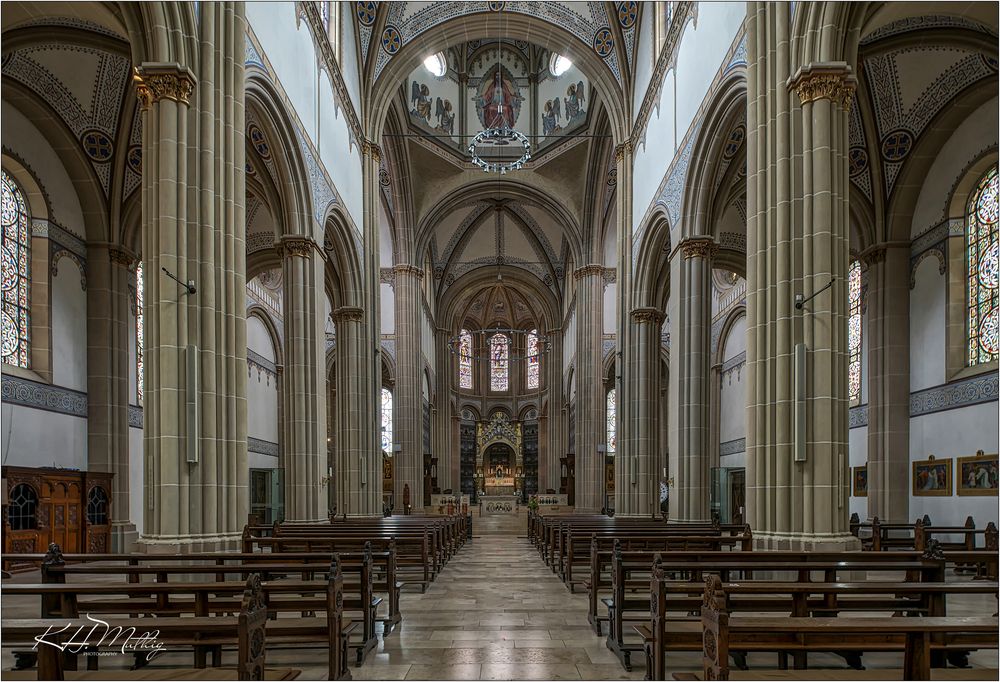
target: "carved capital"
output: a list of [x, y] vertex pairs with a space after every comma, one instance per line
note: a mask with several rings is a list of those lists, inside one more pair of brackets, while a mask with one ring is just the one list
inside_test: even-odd
[[111, 263], [125, 266], [126, 268], [130, 268], [135, 264], [138, 259], [134, 254], [125, 248], [112, 246], [108, 248], [109, 259]]
[[424, 275], [424, 271], [420, 268], [409, 264], [398, 264], [393, 266], [392, 271], [395, 275], [406, 274], [417, 278], [418, 279], [423, 279]]
[[719, 249], [719, 245], [710, 238], [690, 238], [681, 242], [678, 246], [682, 254], [685, 259], [696, 258], [694, 257], [708, 259], [713, 258]]
[[333, 311], [332, 316], [335, 322], [347, 322], [349, 321], [358, 322], [363, 321], [364, 311], [361, 307], [347, 306], [343, 306]]
[[614, 154], [616, 163], [621, 162], [628, 156], [631, 157], [633, 150], [633, 145], [631, 139], [627, 139], [615, 147]]
[[189, 104], [196, 80], [192, 72], [187, 68], [175, 63], [149, 63], [136, 67], [133, 79], [136, 85], [137, 96], [142, 108], [147, 109], [155, 103], [165, 99], [185, 104]]
[[842, 107], [845, 111], [849, 110], [852, 102], [857, 84], [857, 80], [846, 62], [831, 62], [818, 64], [812, 63], [799, 69], [796, 73], [788, 82], [789, 89], [794, 89], [799, 96], [800, 103], [804, 104], [821, 99], [828, 99]]
[[299, 257], [306, 258], [310, 256], [314, 249], [316, 252], [323, 253], [318, 245], [312, 238], [301, 236], [285, 236], [278, 242], [277, 247], [278, 252], [281, 257]]
[[650, 323], [658, 326], [662, 324], [665, 317], [664, 313], [657, 309], [652, 307], [642, 307], [634, 309], [630, 313], [633, 321], [638, 324]]
[[577, 281], [588, 276], [599, 276], [603, 277], [604, 273], [604, 267], [599, 264], [591, 264], [580, 267], [574, 271], [574, 276]]
[[877, 245], [859, 255], [859, 257], [862, 262], [869, 266], [884, 262], [887, 249], [885, 245]]
[[371, 140], [365, 139], [361, 145], [363, 156], [370, 156], [375, 163], [381, 163], [382, 154], [381, 149], [378, 144]]

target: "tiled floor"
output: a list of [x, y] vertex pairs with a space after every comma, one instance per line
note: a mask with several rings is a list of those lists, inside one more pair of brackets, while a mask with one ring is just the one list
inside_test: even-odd
[[[546, 680], [642, 679], [644, 672], [642, 656], [633, 657], [634, 669], [628, 674], [598, 636], [589, 629], [586, 616], [587, 599], [585, 594], [572, 594], [543, 563], [525, 537], [525, 516], [516, 516], [473, 517], [474, 537], [450, 563], [424, 594], [405, 591], [401, 597], [402, 625], [387, 637], [379, 636], [379, 644], [361, 668], [350, 668], [355, 680], [499, 680], [503, 679]], [[276, 649], [268, 650], [268, 666], [301, 668], [303, 680], [326, 680], [326, 652], [314, 648]], [[949, 600], [949, 615], [993, 614], [997, 608], [996, 600], [956, 600]], [[700, 671], [700, 653], [671, 655], [671, 671]], [[901, 655], [869, 654], [863, 657], [868, 668], [901, 667]], [[13, 599], [3, 601], [3, 617], [30, 616], [37, 612], [37, 604], [18, 604]], [[844, 668], [843, 660], [831, 655], [818, 654], [809, 658], [811, 668]], [[153, 662], [158, 666], [190, 667], [190, 655], [167, 654]], [[994, 650], [973, 654], [974, 665], [997, 668], [997, 657]], [[2, 668], [9, 669], [13, 661], [8, 651], [3, 653]], [[102, 659], [101, 669], [116, 667], [113, 661]]]

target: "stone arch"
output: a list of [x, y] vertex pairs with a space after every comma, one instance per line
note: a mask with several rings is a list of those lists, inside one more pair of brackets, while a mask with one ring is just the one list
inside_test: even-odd
[[267, 331], [271, 341], [275, 356], [275, 365], [279, 366], [283, 366], [284, 362], [283, 357], [283, 336], [276, 322], [268, 311], [264, 307], [254, 304], [247, 308], [247, 318], [254, 317], [258, 319], [264, 326]]
[[662, 206], [658, 206], [648, 221], [647, 226], [643, 231], [643, 236], [638, 255], [633, 296], [633, 307], [654, 307], [660, 310], [665, 310], [669, 291], [669, 265], [672, 246], [671, 241], [671, 228], [668, 215]]
[[322, 246], [327, 259], [325, 270], [326, 289], [334, 309], [344, 306], [361, 307], [364, 291], [363, 268], [357, 234], [341, 205], [330, 206], [324, 218], [324, 232]]

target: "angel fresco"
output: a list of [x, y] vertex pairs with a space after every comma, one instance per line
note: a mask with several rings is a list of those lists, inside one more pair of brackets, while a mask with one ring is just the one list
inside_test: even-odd
[[547, 136], [557, 134], [563, 130], [559, 124], [562, 117], [561, 112], [560, 98], [556, 97], [551, 100], [546, 101], [543, 110], [542, 118], [543, 130], [543, 135]]
[[520, 89], [511, 77], [503, 75], [499, 67], [491, 77], [483, 79], [473, 100], [479, 119], [484, 127], [489, 128], [514, 127], [519, 115], [522, 102], [524, 98], [520, 93]]
[[585, 85], [582, 80], [575, 84], [571, 84], [567, 90], [567, 96], [564, 101], [565, 103], [565, 113], [567, 120], [567, 127], [576, 124], [586, 113], [584, 106], [586, 100]]
[[451, 102], [447, 99], [443, 99], [437, 96], [435, 107], [435, 115], [438, 124], [436, 129], [448, 135], [453, 135], [454, 131], [454, 126], [455, 114], [453, 110]]
[[413, 80], [411, 87], [411, 115], [422, 120], [423, 123], [430, 125], [431, 117], [431, 98], [429, 89], [426, 84], [420, 84]]

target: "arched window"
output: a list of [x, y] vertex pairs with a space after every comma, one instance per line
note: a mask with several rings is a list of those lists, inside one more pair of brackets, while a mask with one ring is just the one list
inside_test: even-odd
[[862, 334], [861, 303], [861, 266], [859, 261], [855, 261], [850, 265], [848, 280], [849, 306], [848, 333], [849, 365], [848, 383], [849, 389], [849, 400], [852, 404], [860, 401], [861, 393], [861, 356]]
[[489, 341], [490, 351], [490, 387], [493, 392], [507, 391], [509, 386], [509, 338], [500, 332], [492, 336]]
[[14, 486], [10, 493], [7, 513], [10, 530], [25, 530], [37, 528], [36, 510], [38, 503], [38, 495], [30, 485], [23, 483]]
[[136, 351], [137, 365], [136, 369], [137, 391], [137, 398], [140, 405], [142, 405], [144, 390], [144, 271], [143, 262], [139, 260], [136, 266], [136, 286], [135, 290], [136, 318]]
[[386, 388], [381, 388], [381, 446], [384, 453], [392, 457], [393, 451], [393, 400], [392, 393]]
[[608, 456], [616, 452], [616, 437], [617, 433], [616, 426], [616, 389], [613, 388], [607, 392], [606, 413], [606, 447]]
[[998, 274], [1000, 270], [1000, 259], [998, 255], [998, 184], [997, 167], [993, 166], [980, 180], [967, 206], [966, 249], [967, 277], [967, 323], [968, 365], [973, 366], [998, 359], [998, 327], [1000, 323], [1000, 309], [998, 305]]
[[11, 176], [3, 171], [2, 176], [2, 359], [3, 363], [25, 368], [29, 368], [30, 332], [29, 298], [30, 246], [29, 219], [26, 203], [23, 194]]
[[93, 525], [108, 525], [108, 514], [109, 500], [106, 491], [101, 486], [95, 486], [88, 492], [87, 513], [87, 523]]
[[537, 329], [533, 329], [527, 334], [526, 349], [527, 371], [527, 389], [538, 389], [540, 385], [540, 361]]
[[472, 359], [472, 337], [468, 330], [463, 329], [460, 331], [459, 354], [459, 387], [463, 389], [473, 389]]

